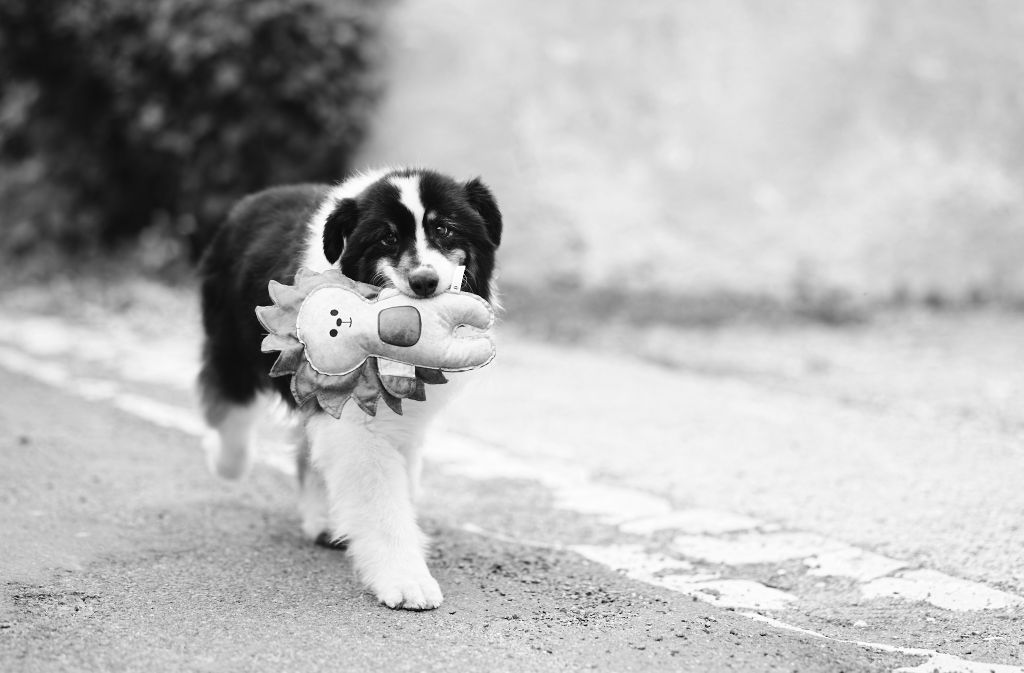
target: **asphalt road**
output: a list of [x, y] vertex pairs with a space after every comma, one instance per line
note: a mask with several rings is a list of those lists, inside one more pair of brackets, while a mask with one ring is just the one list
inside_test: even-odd
[[[517, 545], [459, 531], [456, 514], [426, 520], [436, 542], [430, 561], [449, 597], [440, 610], [430, 613], [395, 612], [381, 607], [355, 583], [344, 554], [303, 543], [292, 511], [290, 479], [263, 468], [243, 487], [228, 488], [206, 475], [194, 438], [153, 426], [100, 403], [85, 402], [17, 376], [1, 373], [2, 418], [4, 582], [0, 659], [7, 671], [85, 670], [351, 670], [554, 670], [594, 668], [608, 670], [885, 670], [893, 658], [840, 644], [773, 630], [683, 596], [626, 580], [571, 553]], [[488, 523], [488, 513], [472, 506], [469, 490], [484, 491], [485, 486], [433, 476], [432, 492], [459, 491], [455, 510], [474, 510], [473, 521]], [[519, 506], [544, 509], [542, 493], [518, 492]]]
[[[460, 405], [429, 450], [421, 519], [435, 541], [429, 561], [447, 596], [440, 610], [428, 613], [393, 612], [379, 606], [356, 584], [344, 553], [308, 545], [298, 535], [292, 478], [273, 466], [286, 463], [271, 440], [264, 461], [242, 485], [225, 485], [205, 473], [188, 386], [192, 343], [105, 333], [52, 320], [18, 317], [0, 330], [0, 536], [0, 670], [56, 670], [556, 670], [1019, 671], [1023, 646], [1019, 537], [1007, 532], [1002, 553], [987, 542], [1021, 510], [1020, 452], [1000, 434], [960, 425], [958, 433], [932, 423], [688, 373], [510, 338], [499, 345], [500, 359]], [[971, 446], [993, 465], [962, 462], [955, 448]], [[980, 565], [962, 561], [972, 544], [980, 545]], [[946, 474], [946, 493], [931, 492]]]

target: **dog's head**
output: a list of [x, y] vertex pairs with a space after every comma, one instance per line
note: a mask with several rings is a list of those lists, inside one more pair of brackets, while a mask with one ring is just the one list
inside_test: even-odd
[[478, 178], [463, 184], [431, 170], [404, 170], [386, 174], [354, 197], [341, 199], [325, 222], [323, 240], [325, 257], [332, 265], [339, 260], [344, 273], [355, 280], [385, 287], [393, 287], [410, 296], [429, 297], [447, 291], [459, 265], [467, 268], [461, 289], [490, 300], [496, 250], [501, 241], [502, 217], [492, 193]]

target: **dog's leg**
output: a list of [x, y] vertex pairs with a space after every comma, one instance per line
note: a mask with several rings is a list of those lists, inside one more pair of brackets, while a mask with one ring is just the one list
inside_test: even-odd
[[301, 529], [305, 537], [312, 541], [329, 546], [342, 546], [331, 543], [345, 536], [342, 531], [334, 532], [330, 528], [328, 499], [326, 485], [322, 475], [311, 463], [310, 449], [305, 426], [301, 425], [297, 430], [295, 440], [296, 445], [297, 471], [299, 482], [299, 495], [298, 502], [301, 521]]
[[429, 388], [430, 404], [408, 403], [405, 407], [405, 414], [402, 418], [402, 431], [395, 434], [399, 439], [398, 448], [406, 460], [411, 497], [414, 503], [418, 500], [421, 489], [421, 481], [423, 466], [423, 453], [428, 431], [438, 414], [457, 396], [464, 390], [467, 379], [463, 373], [448, 373], [449, 382], [445, 385]]
[[257, 415], [257, 405], [255, 401], [245, 405], [224, 403], [214, 416], [208, 415], [208, 420], [214, 430], [204, 438], [204, 447], [206, 452], [207, 464], [211, 472], [225, 479], [237, 480], [246, 474], [251, 464], [250, 447], [252, 427]]
[[345, 532], [356, 571], [380, 602], [390, 607], [420, 610], [438, 608], [443, 598], [439, 587], [427, 568], [424, 556], [426, 540], [417, 524], [410, 493], [410, 484], [405, 457], [392, 443], [361, 420], [335, 420], [324, 414], [311, 417], [307, 425], [313, 464], [323, 473], [328, 493], [331, 530]]
[[410, 496], [413, 503], [417, 503], [421, 489], [421, 480], [423, 463], [422, 452], [422, 439], [401, 448], [401, 452], [406, 460], [407, 476], [409, 487]]

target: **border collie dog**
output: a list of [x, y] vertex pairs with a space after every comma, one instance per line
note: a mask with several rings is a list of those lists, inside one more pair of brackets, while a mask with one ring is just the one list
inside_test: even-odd
[[[320, 272], [336, 266], [354, 280], [395, 289], [412, 297], [430, 297], [448, 290], [458, 266], [466, 266], [462, 289], [491, 301], [495, 253], [501, 239], [502, 217], [491, 191], [477, 178], [464, 184], [430, 170], [402, 169], [356, 175], [337, 185], [301, 185], [272, 188], [241, 199], [215, 234], [202, 260], [202, 310], [205, 338], [199, 384], [203, 413], [212, 430], [206, 444], [209, 467], [225, 479], [241, 478], [250, 464], [249, 445], [252, 424], [259, 412], [258, 394], [275, 391], [294, 409], [288, 377], [270, 379], [268, 373], [277, 353], [260, 353], [264, 332], [255, 315], [255, 306], [270, 305], [268, 281], [290, 284], [301, 266]], [[406, 401], [402, 417], [381, 404], [372, 418], [351, 402], [338, 420], [320, 411], [301, 410], [298, 443], [299, 504], [304, 534], [311, 540], [346, 542], [356, 572], [380, 602], [392, 608], [433, 609], [442, 603], [442, 592], [425, 564], [426, 539], [417, 524], [414, 506], [421, 466], [420, 450], [427, 425], [459, 385], [460, 373], [448, 385], [430, 387], [427, 402]]]

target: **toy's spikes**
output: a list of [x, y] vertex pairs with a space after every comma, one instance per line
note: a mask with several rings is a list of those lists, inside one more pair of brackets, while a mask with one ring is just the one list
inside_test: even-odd
[[398, 415], [403, 415], [402, 400], [390, 394], [387, 390], [382, 387], [381, 393], [381, 397], [389, 408]]
[[415, 369], [417, 378], [427, 384], [444, 384], [448, 382], [448, 380], [440, 370], [421, 367], [416, 367]]
[[274, 304], [291, 311], [298, 311], [300, 305], [305, 296], [296, 286], [290, 286], [284, 285], [275, 281], [271, 281], [268, 286], [268, 292]]
[[403, 376], [394, 376], [381, 374], [380, 378], [383, 388], [397, 398], [407, 398], [415, 391], [417, 379]]
[[301, 406], [308, 402], [316, 393], [316, 373], [308, 363], [304, 361], [293, 376], [291, 384], [291, 391], [298, 405]]
[[298, 306], [291, 310], [285, 306], [273, 305], [275, 306], [262, 306], [256, 308], [257, 317], [259, 321], [270, 333], [281, 337], [286, 336], [295, 337], [296, 333], [295, 315], [297, 314]]
[[357, 379], [357, 383], [352, 395], [356, 402], [364, 412], [371, 416], [375, 416], [380, 389], [379, 379], [371, 372], [371, 368], [364, 365], [359, 371], [359, 375]]
[[[270, 376], [274, 377], [296, 373], [301, 364], [305, 362], [304, 351], [304, 347], [301, 343], [297, 342], [293, 345], [287, 345], [283, 348], [279, 349], [281, 352], [270, 371]], [[269, 336], [264, 341], [264, 347], [267, 343]], [[263, 349], [266, 350], [278, 350], [277, 348]]]

